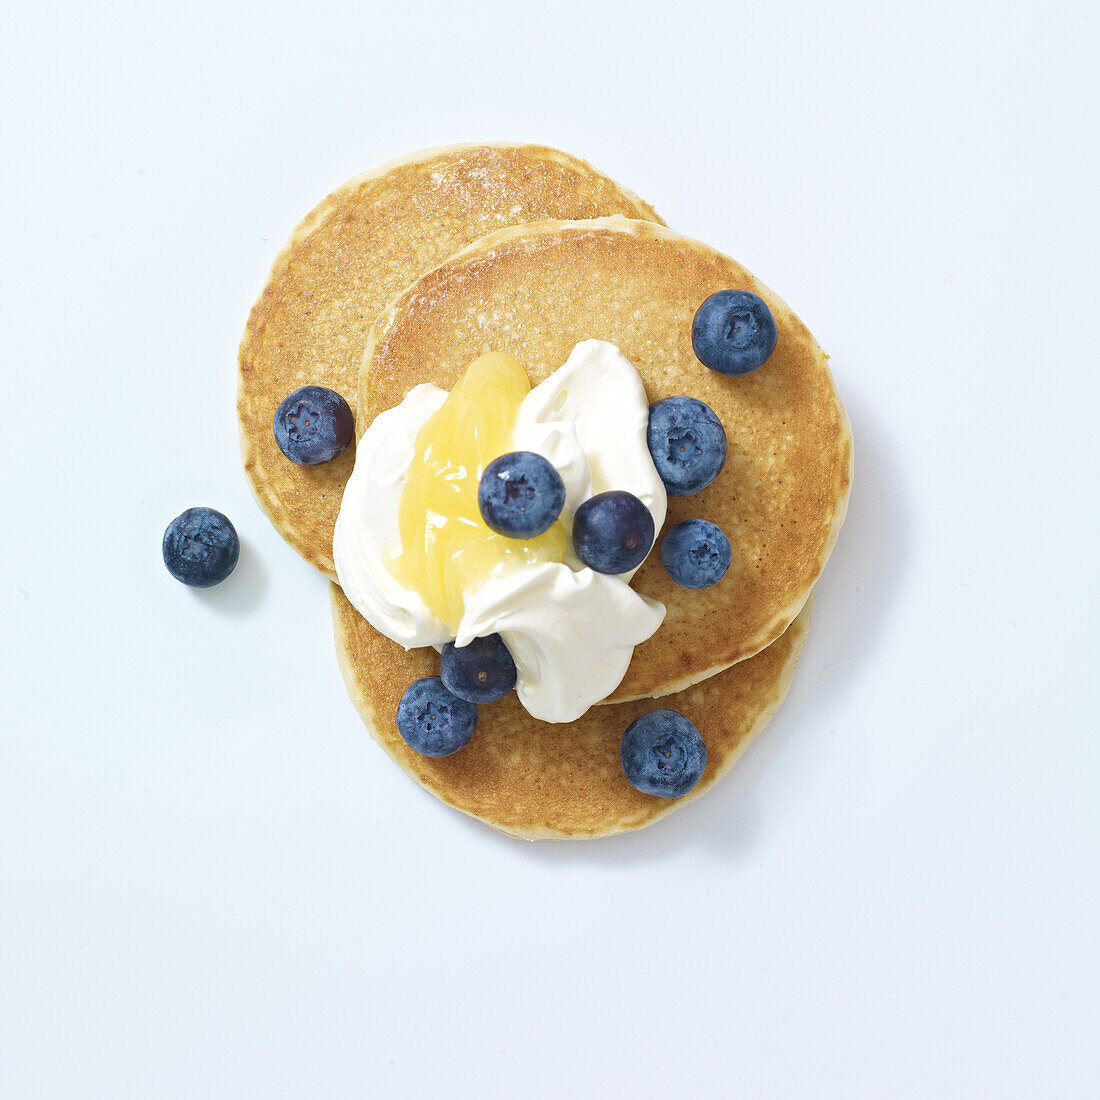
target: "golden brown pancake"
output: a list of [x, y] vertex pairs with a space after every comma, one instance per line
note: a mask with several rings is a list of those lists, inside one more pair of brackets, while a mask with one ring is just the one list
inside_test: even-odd
[[[529, 839], [578, 839], [605, 836], [646, 826], [704, 793], [725, 774], [774, 713], [788, 689], [809, 622], [810, 609], [807, 605], [788, 630], [762, 653], [660, 702], [636, 701], [591, 708], [579, 721], [551, 725], [530, 717], [513, 693], [498, 702], [479, 707], [477, 728], [471, 741], [457, 753], [443, 758], [423, 757], [409, 748], [396, 730], [395, 713], [403, 691], [419, 677], [438, 674], [438, 654], [426, 648], [407, 651], [373, 629], [355, 610], [337, 585], [331, 587], [337, 655], [350, 696], [370, 733], [397, 764], [439, 799], [511, 836]], [[641, 794], [626, 781], [619, 760], [620, 739], [630, 721], [656, 707], [676, 709], [696, 725], [707, 744], [708, 765], [697, 787], [678, 800]]]
[[239, 351], [238, 413], [244, 466], [260, 505], [286, 540], [318, 568], [333, 578], [332, 534], [344, 487], [354, 463], [354, 447], [332, 462], [313, 468], [296, 466], [282, 455], [273, 438], [272, 417], [283, 397], [304, 384], [320, 384], [340, 392], [354, 409], [366, 331], [382, 308], [423, 272], [492, 229], [544, 218], [586, 218], [617, 214], [657, 220], [649, 205], [577, 158], [542, 145], [502, 144], [454, 146], [417, 153], [350, 181], [327, 197], [301, 222], [277, 258], [267, 284], [251, 312]]
[[[654, 551], [632, 581], [637, 591], [664, 603], [668, 613], [657, 634], [637, 648], [625, 678], [609, 702], [676, 692], [758, 653], [781, 636], [803, 606], [831, 550], [845, 512], [851, 478], [852, 445], [849, 425], [821, 349], [803, 324], [779, 298], [732, 259], [654, 223], [617, 219], [518, 226], [487, 235], [419, 279], [380, 316], [367, 340], [357, 425], [361, 433], [380, 412], [398, 404], [415, 384], [429, 382], [451, 389], [471, 360], [488, 351], [508, 352], [526, 366], [533, 385], [563, 364], [576, 342], [594, 337], [615, 343], [638, 369], [651, 401], [683, 393], [707, 402], [722, 420], [728, 440], [728, 459], [718, 479], [694, 496], [670, 497], [665, 529], [696, 516], [717, 523], [731, 539], [734, 560], [725, 578], [710, 589], [688, 590], [672, 583]], [[779, 329], [777, 348], [762, 368], [742, 379], [720, 375], [702, 366], [691, 349], [690, 330], [695, 310], [711, 293], [729, 287], [751, 290], [766, 299]]]

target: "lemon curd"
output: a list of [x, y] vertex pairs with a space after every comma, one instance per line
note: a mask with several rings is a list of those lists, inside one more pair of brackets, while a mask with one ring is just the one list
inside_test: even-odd
[[454, 634], [463, 615], [465, 598], [490, 578], [530, 564], [564, 561], [567, 549], [567, 536], [560, 520], [536, 538], [515, 539], [493, 532], [482, 519], [478, 503], [478, 486], [483, 470], [492, 460], [512, 450], [511, 437], [521, 401], [531, 388], [523, 366], [511, 356], [491, 352], [473, 361], [441, 407], [422, 425], [415, 440], [415, 454], [399, 504], [400, 555], [387, 557], [386, 565], [395, 578], [416, 592], [429, 610]]

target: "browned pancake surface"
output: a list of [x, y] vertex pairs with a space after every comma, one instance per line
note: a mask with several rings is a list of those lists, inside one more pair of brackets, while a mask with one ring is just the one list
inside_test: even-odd
[[[636, 649], [630, 668], [611, 701], [666, 694], [692, 684], [764, 649], [785, 631], [808, 597], [830, 551], [843, 518], [851, 479], [851, 435], [822, 350], [792, 310], [739, 264], [707, 246], [649, 222], [613, 220], [519, 226], [486, 236], [418, 280], [379, 318], [369, 340], [360, 387], [359, 429], [364, 430], [376, 414], [399, 403], [412, 386], [426, 381], [450, 389], [472, 359], [490, 350], [510, 353], [525, 365], [534, 384], [562, 365], [576, 342], [595, 337], [616, 343], [639, 370], [651, 401], [683, 393], [707, 402], [721, 418], [728, 440], [728, 460], [718, 479], [697, 495], [670, 499], [665, 527], [698, 516], [718, 524], [732, 540], [733, 564], [721, 583], [696, 592], [673, 584], [654, 550], [633, 581], [635, 589], [666, 604], [667, 617], [655, 636]], [[731, 287], [753, 290], [768, 302], [780, 330], [776, 349], [762, 369], [744, 378], [725, 377], [705, 368], [691, 352], [690, 329], [695, 310], [712, 292]]]
[[345, 484], [353, 466], [354, 447], [331, 463], [311, 468], [295, 466], [280, 453], [272, 435], [272, 417], [283, 397], [304, 384], [321, 384], [342, 393], [354, 410], [365, 335], [380, 310], [415, 278], [473, 240], [499, 227], [546, 218], [586, 218], [618, 214], [634, 218], [657, 219], [651, 207], [579, 159], [543, 146], [515, 144], [457, 146], [421, 152], [353, 180], [331, 194], [303, 220], [277, 258], [267, 284], [251, 312], [239, 352], [238, 413], [244, 466], [258, 501], [280, 533], [310, 562], [333, 577], [332, 534]]
[[[725, 774], [778, 707], [789, 686], [808, 625], [809, 606], [777, 641], [754, 657], [660, 702], [636, 701], [592, 708], [576, 722], [552, 725], [530, 717], [513, 693], [497, 703], [480, 707], [476, 732], [467, 747], [445, 758], [426, 758], [410, 750], [396, 730], [395, 711], [405, 689], [419, 677], [438, 674], [438, 656], [432, 649], [405, 650], [370, 627], [347, 600], [339, 586], [331, 586], [337, 653], [349, 694], [372, 736], [409, 775], [440, 799], [510, 835], [536, 840], [596, 837], [643, 827], [705, 792]], [[631, 720], [658, 706], [678, 710], [698, 727], [708, 747], [708, 764], [701, 782], [685, 797], [673, 801], [639, 793], [628, 783], [619, 765], [619, 740]]]

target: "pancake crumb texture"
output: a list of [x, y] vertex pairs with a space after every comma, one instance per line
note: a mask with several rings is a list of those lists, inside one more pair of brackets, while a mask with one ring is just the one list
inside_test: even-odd
[[778, 641], [753, 659], [743, 662], [659, 704], [679, 711], [697, 726], [707, 744], [708, 764], [702, 779], [689, 794], [674, 800], [639, 793], [624, 777], [619, 760], [620, 739], [631, 721], [657, 704], [642, 700], [593, 708], [576, 722], [550, 725], [530, 717], [514, 694], [479, 708], [478, 725], [471, 742], [450, 757], [426, 758], [409, 749], [398, 733], [394, 717], [403, 691], [416, 679], [438, 673], [438, 657], [432, 649], [405, 650], [370, 627], [354, 609], [336, 584], [331, 592], [337, 653], [349, 694], [371, 735], [403, 770], [439, 799], [511, 836], [528, 839], [578, 839], [599, 837], [647, 826], [703, 794], [726, 773], [773, 714], [787, 692], [811, 614], [808, 606]]
[[238, 415], [244, 468], [260, 505], [283, 536], [305, 558], [333, 579], [332, 534], [344, 487], [354, 465], [354, 446], [331, 463], [315, 467], [297, 467], [281, 454], [272, 435], [272, 417], [283, 397], [301, 386], [312, 383], [335, 389], [355, 408], [365, 335], [381, 309], [420, 275], [481, 236], [503, 226], [546, 218], [585, 218], [613, 215], [657, 219], [653, 210], [638, 197], [575, 157], [540, 145], [498, 144], [449, 147], [415, 154], [353, 180], [332, 193], [303, 220], [277, 258], [266, 285], [250, 315], [239, 352]]
[[[740, 265], [712, 249], [648, 222], [605, 219], [578, 223], [549, 222], [507, 229], [478, 241], [420, 279], [380, 317], [368, 341], [358, 425], [364, 429], [378, 413], [399, 403], [411, 387], [424, 381], [451, 388], [471, 360], [491, 350], [514, 355], [525, 367], [535, 385], [563, 363], [577, 341], [596, 337], [616, 344], [639, 371], [651, 402], [683, 393], [709, 403], [725, 426], [728, 461], [716, 480], [695, 495], [670, 498], [665, 528], [697, 516], [718, 524], [730, 538], [734, 560], [726, 576], [713, 587], [694, 591], [676, 585], [666, 573], [655, 548], [632, 582], [638, 592], [666, 604], [667, 618], [655, 635], [637, 648], [625, 678], [608, 702], [659, 696], [680, 690], [760, 651], [781, 636], [805, 602], [826, 561], [843, 518], [851, 483], [851, 431], [821, 348], [791, 309]], [[712, 292], [731, 287], [751, 290], [767, 300], [780, 330], [776, 349], [763, 368], [741, 379], [720, 375], [701, 365], [691, 349], [690, 330], [695, 310]]]

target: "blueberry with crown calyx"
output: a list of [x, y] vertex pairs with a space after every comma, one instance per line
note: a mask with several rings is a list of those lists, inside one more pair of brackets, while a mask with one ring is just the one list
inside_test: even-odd
[[430, 757], [447, 756], [463, 748], [470, 740], [476, 728], [478, 716], [477, 706], [454, 695], [445, 687], [439, 677], [425, 677], [414, 682], [404, 693], [396, 711], [396, 723], [400, 734], [410, 748], [422, 755]]
[[685, 496], [696, 492], [713, 482], [723, 467], [727, 457], [727, 441], [722, 423], [709, 405], [694, 398], [681, 395], [666, 398], [651, 405], [647, 430], [647, 443], [653, 461], [669, 496]]
[[162, 556], [167, 569], [180, 582], [193, 587], [210, 587], [221, 582], [233, 571], [239, 558], [240, 544], [238, 535], [231, 521], [223, 513], [207, 507], [195, 507], [187, 510], [173, 520], [165, 530], [162, 541]]
[[546, 532], [557, 519], [565, 503], [566, 491], [561, 477], [551, 463], [541, 455], [527, 450], [502, 455], [488, 464], [481, 477], [478, 490], [478, 501], [481, 514], [486, 524], [497, 533], [514, 538], [531, 538]]
[[602, 574], [619, 574], [627, 572], [641, 564], [652, 546], [654, 538], [654, 522], [650, 511], [639, 498], [625, 491], [615, 490], [596, 495], [583, 502], [575, 513], [573, 524], [573, 544], [577, 555], [585, 565]]
[[273, 417], [273, 432], [280, 450], [290, 461], [302, 466], [313, 466], [328, 462], [342, 454], [351, 443], [354, 433], [354, 417], [348, 404], [341, 395], [325, 387], [308, 384], [288, 395], [279, 406]]
[[680, 586], [692, 589], [700, 589], [712, 586], [725, 576], [732, 559], [732, 550], [728, 537], [717, 525], [702, 519], [689, 519], [670, 528], [664, 536], [660, 549], [661, 562], [671, 579]]
[[679, 713], [671, 710], [657, 709], [642, 715], [628, 726], [621, 740], [620, 759], [623, 772], [630, 783], [642, 793], [668, 798], [680, 797], [692, 789], [703, 775], [707, 762], [707, 748], [696, 726]]
[[511, 655], [498, 633], [474, 639], [460, 649], [452, 642], [447, 642], [442, 649], [440, 664], [440, 677], [445, 687], [459, 698], [475, 704], [492, 703], [506, 696], [516, 684], [517, 670]]
[[778, 336], [777, 326], [769, 308], [762, 298], [749, 291], [730, 289], [712, 294], [700, 305], [693, 319], [691, 335], [694, 353], [704, 365], [721, 374], [740, 376], [753, 372], [764, 364], [774, 350]]

